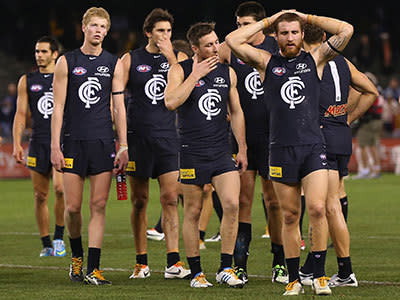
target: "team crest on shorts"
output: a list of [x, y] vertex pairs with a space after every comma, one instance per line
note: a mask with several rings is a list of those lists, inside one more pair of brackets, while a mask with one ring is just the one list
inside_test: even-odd
[[282, 167], [270, 166], [270, 176], [273, 177], [282, 178]]

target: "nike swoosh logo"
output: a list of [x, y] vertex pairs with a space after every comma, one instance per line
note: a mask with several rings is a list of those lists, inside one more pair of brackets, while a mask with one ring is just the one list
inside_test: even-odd
[[66, 251], [64, 250], [62, 251], [56, 251], [57, 256], [58, 255], [62, 255], [65, 254]]
[[89, 57], [90, 60], [92, 60], [96, 59], [96, 57]]
[[166, 273], [173, 275], [179, 275], [181, 272], [181, 270], [180, 270], [176, 272], [171, 272], [167, 271]]
[[150, 272], [145, 272], [143, 273], [145, 277], [147, 277], [149, 273]]

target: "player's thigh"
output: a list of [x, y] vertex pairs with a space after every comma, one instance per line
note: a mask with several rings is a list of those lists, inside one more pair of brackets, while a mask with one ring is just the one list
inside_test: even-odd
[[30, 173], [33, 187], [36, 198], [46, 198], [48, 194], [50, 181], [50, 178], [48, 174], [43, 174], [33, 170], [30, 170]]

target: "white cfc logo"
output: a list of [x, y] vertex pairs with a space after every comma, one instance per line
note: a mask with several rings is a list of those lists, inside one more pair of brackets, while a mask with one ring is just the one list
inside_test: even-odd
[[203, 114], [207, 116], [205, 120], [211, 120], [211, 117], [216, 116], [221, 112], [220, 108], [216, 107], [216, 104], [222, 101], [221, 97], [217, 89], [207, 89], [208, 92], [202, 96], [199, 100], [198, 105], [200, 110]]
[[264, 90], [262, 86], [261, 80], [258, 71], [254, 68], [252, 72], [246, 76], [245, 81], [245, 87], [247, 91], [251, 94], [252, 94], [252, 99], [257, 99], [258, 94], [259, 95], [263, 95], [264, 94]]
[[37, 107], [38, 111], [42, 114], [44, 119], [48, 119], [49, 117], [53, 112], [54, 103], [53, 98], [53, 93], [51, 92], [45, 92], [43, 96], [39, 99], [37, 103]]
[[165, 79], [164, 78], [161, 74], [153, 74], [153, 78], [148, 81], [145, 86], [145, 93], [148, 98], [152, 100], [151, 104], [157, 104], [157, 101], [163, 100], [164, 98], [164, 90], [167, 84]]
[[82, 84], [79, 88], [78, 93], [80, 100], [85, 103], [85, 108], [90, 108], [90, 105], [96, 104], [100, 99], [100, 97], [96, 96], [96, 92], [98, 92], [103, 89], [102, 88], [98, 78], [94, 77], [88, 77], [88, 80]]
[[304, 95], [299, 95], [299, 91], [305, 88], [305, 84], [300, 80], [302, 79], [298, 76], [293, 76], [295, 77], [289, 77], [289, 81], [288, 81], [282, 85], [280, 93], [282, 98], [284, 102], [290, 104], [289, 108], [291, 109], [295, 109], [295, 105], [299, 104], [304, 101], [305, 97]]

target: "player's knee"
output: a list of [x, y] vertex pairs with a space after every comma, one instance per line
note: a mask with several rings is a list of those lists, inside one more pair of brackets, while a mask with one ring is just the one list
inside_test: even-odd
[[163, 208], [176, 207], [178, 202], [178, 197], [176, 192], [175, 191], [172, 191], [168, 192], [163, 192], [160, 196], [160, 201]]
[[227, 216], [229, 215], [233, 215], [238, 214], [239, 210], [239, 201], [235, 201], [234, 198], [226, 198], [228, 199], [224, 199], [223, 210], [223, 214]]
[[54, 185], [54, 192], [57, 199], [63, 198], [64, 194], [63, 186], [60, 184], [56, 184], [58, 185]]
[[342, 214], [341, 206], [339, 202], [339, 201], [332, 203], [331, 204], [328, 200], [328, 203], [326, 207], [326, 214], [328, 218], [329, 218]]
[[280, 210], [280, 206], [279, 202], [276, 198], [274, 199], [270, 199], [270, 201], [268, 203], [268, 210], [272, 212], [275, 212]]
[[100, 197], [96, 199], [92, 199], [92, 200], [90, 203], [90, 207], [91, 211], [95, 211], [100, 213], [104, 213], [106, 208], [107, 201], [106, 197]]
[[39, 191], [35, 191], [34, 195], [35, 199], [35, 202], [40, 205], [42, 205], [46, 203], [47, 203], [48, 193], [46, 193]]
[[308, 209], [309, 217], [311, 218], [318, 219], [322, 218], [326, 216], [326, 210], [325, 205], [321, 203], [322, 204], [315, 204], [309, 205], [309, 211]]
[[136, 211], [140, 211], [144, 209], [146, 209], [148, 199], [148, 195], [143, 193], [144, 194], [140, 194], [136, 193], [132, 195], [132, 200], [133, 206]]
[[299, 211], [295, 209], [288, 209], [284, 211], [282, 215], [283, 215], [283, 221], [285, 224], [286, 225], [293, 225], [298, 223], [299, 219]]
[[77, 214], [79, 214], [81, 211], [81, 206], [80, 204], [68, 203], [67, 204], [65, 208], [66, 213], [70, 215]]

